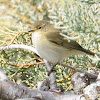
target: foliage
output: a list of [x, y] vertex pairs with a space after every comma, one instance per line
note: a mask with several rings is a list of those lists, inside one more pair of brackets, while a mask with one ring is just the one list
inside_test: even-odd
[[[92, 65], [99, 69], [100, 65], [100, 58], [97, 57], [100, 55], [100, 22], [99, 18], [100, 10], [99, 5], [100, 7], [100, 1], [98, 0], [46, 0], [1, 0], [0, 3], [0, 46], [10, 45], [12, 39], [14, 38], [14, 42], [13, 40], [12, 43], [17, 44], [21, 44], [32, 45], [31, 36], [30, 34], [25, 33], [17, 34], [23, 31], [27, 31], [31, 29], [32, 23], [37, 20], [42, 19], [49, 21], [52, 23], [54, 23], [56, 27], [62, 29], [64, 34], [67, 34], [67, 38], [71, 38], [75, 40], [81, 45], [85, 48], [97, 53], [98, 54], [94, 57], [80, 56], [72, 56], [66, 59], [64, 62], [71, 66], [77, 67], [86, 70], [91, 69]], [[10, 78], [15, 81], [15, 76], [22, 79], [22, 81], [31, 87], [36, 87], [38, 82], [48, 77], [47, 74], [46, 70], [45, 65], [27, 66], [25, 66], [21, 69], [13, 65], [17, 64], [34, 63], [39, 61], [39, 57], [38, 57], [32, 53], [29, 53], [28, 51], [16, 49], [12, 49], [14, 50], [10, 50], [2, 51], [0, 57], [0, 63], [1, 63], [0, 67], [2, 67]], [[58, 85], [62, 85], [67, 91], [67, 86], [70, 86], [70, 75], [68, 74], [71, 74], [72, 70], [57, 65], [55, 69], [56, 69], [56, 76], [58, 83]]]

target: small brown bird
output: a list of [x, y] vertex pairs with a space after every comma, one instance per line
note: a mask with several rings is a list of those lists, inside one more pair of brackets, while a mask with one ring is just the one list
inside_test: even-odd
[[36, 21], [33, 26], [32, 30], [28, 31], [31, 32], [32, 32], [32, 40], [35, 47], [37, 51], [40, 56], [41, 57], [49, 61], [50, 62], [55, 64], [60, 62], [69, 56], [72, 55], [85, 54], [94, 55], [94, 53], [81, 47], [76, 41], [70, 40], [70, 41], [65, 38], [65, 37], [61, 35], [61, 30], [58, 29], [54, 27], [54, 25], [49, 23], [49, 22], [42, 20], [38, 20], [40, 21]]

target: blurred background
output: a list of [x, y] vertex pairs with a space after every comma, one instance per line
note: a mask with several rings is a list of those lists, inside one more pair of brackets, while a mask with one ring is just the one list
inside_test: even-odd
[[[94, 52], [97, 55], [95, 56], [96, 57], [84, 55], [86, 56], [69, 56], [71, 57], [65, 59], [64, 63], [71, 66], [85, 70], [91, 70], [94, 66], [96, 70], [99, 70], [100, 64], [100, 0], [0, 0], [0, 47], [5, 46], [11, 44], [23, 44], [32, 46], [31, 35], [26, 32], [27, 33], [19, 33], [21, 32], [30, 30], [33, 23], [37, 20], [45, 20], [55, 24], [56, 27], [62, 29], [63, 33], [67, 35], [66, 38], [70, 38], [77, 41], [81, 46]], [[2, 67], [5, 71], [9, 78], [15, 82], [19, 83], [19, 84], [23, 83], [30, 87], [35, 88], [37, 88], [37, 84], [41, 81], [47, 78], [48, 78], [47, 71], [45, 65], [43, 64], [36, 65], [32, 66], [28, 66], [28, 65], [21, 68], [20, 64], [35, 63], [39, 62], [40, 58], [36, 55], [26, 50], [14, 49], [10, 49], [1, 52], [0, 50], [0, 67]], [[62, 67], [64, 66], [58, 66], [58, 64], [55, 68], [56, 70], [56, 77], [58, 86], [64, 86], [62, 87], [66, 90], [65, 91], [72, 89], [71, 80], [71, 76], [74, 72], [70, 69]]]

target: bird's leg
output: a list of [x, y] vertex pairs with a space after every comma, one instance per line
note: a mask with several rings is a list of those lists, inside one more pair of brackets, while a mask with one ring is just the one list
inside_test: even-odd
[[55, 72], [54, 68], [57, 64], [58, 63], [54, 64], [50, 71], [48, 73], [48, 77], [54, 70]]

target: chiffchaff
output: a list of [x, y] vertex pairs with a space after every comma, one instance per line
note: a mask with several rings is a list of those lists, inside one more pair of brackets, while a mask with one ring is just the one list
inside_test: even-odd
[[45, 20], [39, 20], [41, 21], [36, 21], [33, 26], [32, 30], [28, 31], [31, 32], [32, 32], [32, 40], [35, 47], [37, 51], [40, 56], [41, 57], [49, 61], [50, 62], [55, 64], [58, 63], [66, 58], [71, 55], [85, 54], [94, 55], [94, 53], [81, 47], [76, 41], [70, 40], [70, 41], [65, 38], [65, 37], [61, 35], [61, 30], [58, 29], [53, 26], [55, 25], [48, 23], [50, 22], [43, 21]]

